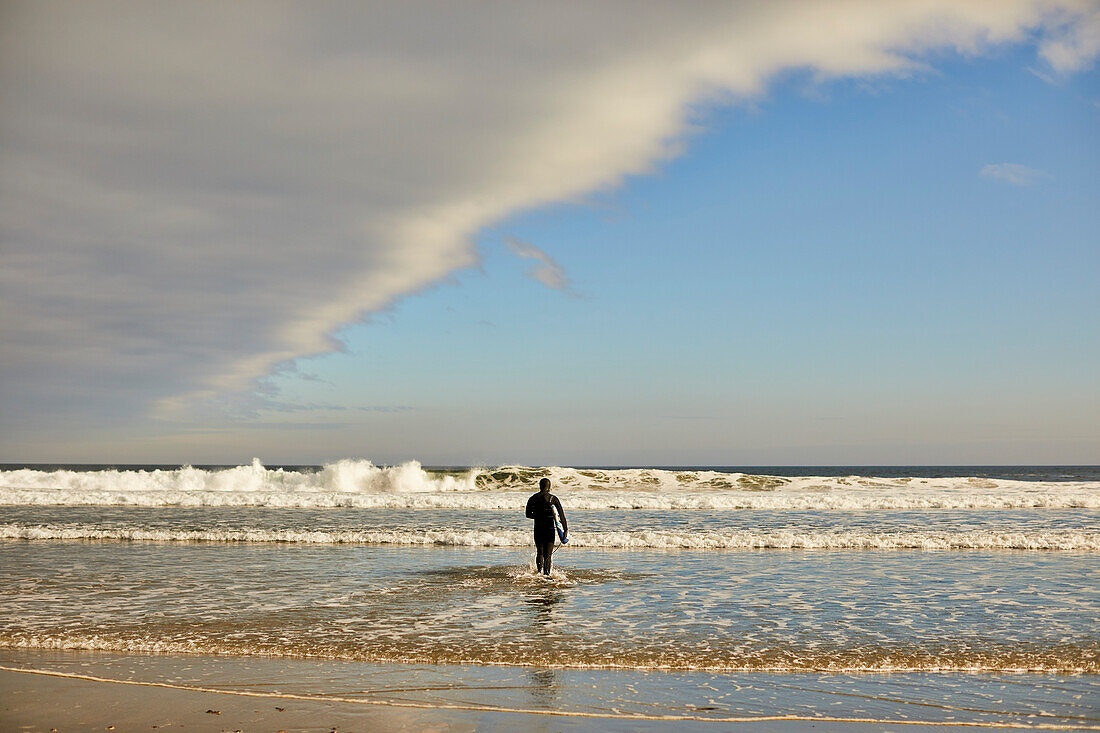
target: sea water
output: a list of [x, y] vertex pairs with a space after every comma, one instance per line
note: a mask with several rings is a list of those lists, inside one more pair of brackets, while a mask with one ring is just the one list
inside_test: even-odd
[[[1065, 708], [1059, 719], [1085, 721], [1096, 708], [1100, 657], [1100, 468], [592, 469], [516, 467], [426, 470], [416, 463], [387, 468], [350, 460], [319, 467], [83, 467], [7, 467], [0, 475], [0, 646], [7, 649], [213, 655], [228, 659], [310, 659], [312, 664], [437, 665], [436, 669], [555, 669], [559, 675], [645, 675], [653, 697], [670, 694], [652, 675], [677, 680], [680, 708], [728, 711], [708, 689], [755, 674], [757, 681], [809, 674], [816, 683], [856, 675], [913, 680], [915, 675], [971, 675], [967, 689], [993, 686], [1006, 676], [1047, 691], [1019, 709]], [[522, 516], [526, 498], [549, 476], [570, 520], [570, 543], [556, 551], [553, 578], [534, 573], [530, 523]], [[587, 696], [596, 709], [625, 694], [614, 682]]]

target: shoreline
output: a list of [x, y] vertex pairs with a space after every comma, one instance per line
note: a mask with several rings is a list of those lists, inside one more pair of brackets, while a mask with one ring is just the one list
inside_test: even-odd
[[[0, 649], [0, 722], [5, 728], [33, 730], [145, 730], [182, 727], [191, 730], [330, 730], [416, 729], [457, 730], [534, 728], [552, 730], [694, 730], [737, 729], [797, 731], [888, 730], [1100, 730], [1100, 719], [1029, 714], [884, 697], [876, 687], [897, 687], [905, 682], [905, 675], [886, 675], [883, 680], [848, 681], [833, 691], [814, 689], [836, 681], [833, 675], [804, 675], [793, 681], [782, 675], [710, 676], [702, 682], [747, 687], [759, 698], [777, 703], [773, 710], [752, 709], [742, 713], [686, 702], [693, 690], [684, 682], [690, 676], [652, 673], [621, 675], [605, 671], [562, 681], [561, 670], [528, 670], [517, 676], [477, 667], [446, 668], [427, 665], [387, 665], [289, 662], [280, 660], [162, 655], [112, 655]], [[665, 700], [648, 700], [649, 688], [680, 688]], [[931, 683], [978, 683], [960, 675], [940, 674]], [[1087, 694], [1093, 694], [1097, 683], [1091, 676], [1076, 680]], [[586, 685], [605, 688], [597, 699], [584, 698]], [[1033, 687], [1018, 679], [1017, 695], [1029, 695]], [[929, 678], [912, 682], [928, 694]]]

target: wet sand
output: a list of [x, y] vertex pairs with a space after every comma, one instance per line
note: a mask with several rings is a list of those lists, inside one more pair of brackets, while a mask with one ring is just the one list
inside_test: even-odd
[[[361, 664], [355, 685], [338, 666], [322, 681], [328, 663], [303, 660], [190, 658], [177, 656], [112, 655], [4, 650], [0, 655], [0, 730], [114, 731], [187, 730], [212, 731], [531, 730], [540, 731], [595, 730], [930, 731], [1039, 729], [1100, 731], [1100, 719], [1086, 714], [1075, 719], [967, 712], [965, 707], [948, 707], [880, 696], [884, 686], [906, 688], [904, 678], [896, 684], [870, 679], [822, 697], [827, 681], [801, 689], [784, 677], [757, 677], [746, 700], [765, 698], [770, 690], [787, 706], [773, 710], [751, 709], [742, 714], [685, 706], [661, 709], [661, 700], [627, 672], [591, 670], [571, 679], [564, 670], [465, 667], [456, 669], [392, 665], [373, 670]], [[1095, 711], [1095, 679], [1079, 679], [1078, 702]], [[596, 696], [615, 707], [585, 706], [587, 687], [601, 687]], [[683, 686], [683, 677], [655, 674], [652, 685]], [[1031, 696], [1038, 688], [1021, 679], [1016, 695]], [[731, 679], [730, 684], [744, 686], [745, 679]], [[864, 700], [878, 700], [869, 708]]]

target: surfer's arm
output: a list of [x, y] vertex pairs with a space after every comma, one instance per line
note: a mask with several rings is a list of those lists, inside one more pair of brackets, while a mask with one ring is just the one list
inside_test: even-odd
[[533, 505], [533, 497], [527, 501], [525, 516], [532, 519], [536, 518]]
[[564, 511], [557, 497], [554, 497], [553, 503], [558, 512], [558, 516], [561, 522], [563, 532], [568, 536], [568, 525]]

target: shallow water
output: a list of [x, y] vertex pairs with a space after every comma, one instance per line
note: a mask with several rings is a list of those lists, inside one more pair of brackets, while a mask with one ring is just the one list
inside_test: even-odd
[[557, 552], [555, 578], [536, 576], [525, 549], [351, 545], [79, 542], [0, 542], [0, 645], [15, 646], [300, 656], [387, 661], [762, 670], [1020, 670], [1097, 673], [1100, 669], [1100, 647], [1095, 622], [1100, 615], [1100, 590], [1095, 555], [1089, 553], [1006, 551], [709, 551], [564, 549]]
[[[737, 675], [818, 675], [817, 680], [862, 676], [938, 674], [935, 694], [947, 694], [957, 685], [987, 686], [1007, 674], [1035, 674], [1073, 706], [1093, 707], [1100, 664], [1100, 485], [1088, 471], [954, 477], [792, 476], [713, 475], [722, 472], [548, 469], [431, 473], [405, 466], [391, 475], [361, 462], [309, 472], [281, 472], [255, 466], [220, 471], [0, 471], [0, 495], [25, 501], [0, 507], [0, 644], [10, 654], [78, 650], [314, 659], [332, 664], [528, 666], [531, 670], [621, 670], [616, 673], [712, 675], [730, 685]], [[529, 523], [521, 514], [527, 494], [511, 484], [541, 471], [555, 475], [572, 530], [571, 542], [556, 552], [553, 579], [532, 572]], [[689, 679], [674, 705], [734, 709]], [[609, 705], [619, 692], [594, 691], [594, 708]]]

